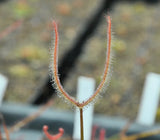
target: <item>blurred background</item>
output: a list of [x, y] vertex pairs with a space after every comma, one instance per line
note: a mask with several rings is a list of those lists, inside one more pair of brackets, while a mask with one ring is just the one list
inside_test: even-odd
[[53, 95], [54, 105], [55, 108], [70, 110], [70, 106], [66, 106], [66, 103], [55, 95], [55, 92], [51, 85], [49, 77], [49, 65], [51, 57], [49, 50], [53, 36], [51, 23], [53, 19], [57, 21], [59, 29], [59, 72], [62, 83], [66, 91], [72, 96], [76, 96], [77, 82], [77, 77], [82, 76], [93, 77], [98, 85], [101, 80], [101, 76], [104, 68], [107, 39], [106, 35], [107, 31], [107, 25], [105, 16], [108, 12], [112, 19], [112, 40], [113, 56], [111, 74], [111, 80], [107, 84], [107, 91], [103, 92], [103, 97], [96, 101], [95, 106], [95, 113], [105, 114], [111, 116], [121, 116], [133, 119], [137, 116], [140, 100], [146, 75], [150, 72], [160, 73], [160, 62], [159, 64], [160, 48], [159, 44], [160, 36], [160, 2], [157, 0], [109, 0], [41, 0], [0, 0], [0, 73], [4, 75], [10, 80], [5, 94], [4, 101], [39, 105], [45, 103]]

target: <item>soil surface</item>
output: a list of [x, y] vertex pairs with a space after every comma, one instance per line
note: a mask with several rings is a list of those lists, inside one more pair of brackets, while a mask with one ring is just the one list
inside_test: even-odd
[[[44, 0], [11, 0], [0, 3], [0, 73], [8, 77], [9, 81], [4, 100], [11, 102], [18, 102], [27, 103], [45, 79], [49, 72], [49, 49], [50, 43], [53, 37], [51, 35], [51, 19], [58, 21], [60, 39], [59, 46], [59, 60], [69, 48], [76, 37], [83, 29], [84, 25], [97, 8], [101, 1], [93, 0], [60, 0]], [[150, 72], [160, 73], [160, 66], [159, 62], [160, 50], [159, 42], [160, 38], [160, 11], [159, 13], [160, 4], [152, 5], [148, 5], [144, 3], [117, 3], [112, 9], [110, 13], [112, 20], [112, 30], [113, 34], [112, 45], [113, 54], [112, 67], [110, 77], [110, 82], [107, 83], [107, 91], [103, 92], [103, 97], [96, 101], [95, 108], [95, 113], [100, 113], [108, 115], [121, 116], [127, 117], [131, 119], [135, 119], [138, 111], [141, 96], [146, 75]], [[107, 40], [106, 35], [106, 30], [107, 24], [104, 18], [91, 38], [86, 43], [85, 49], [72, 70], [64, 84], [65, 90], [72, 95], [75, 96], [78, 76], [82, 76], [93, 77], [96, 81], [96, 86], [100, 82], [103, 71], [105, 60], [106, 44]], [[69, 109], [65, 102], [57, 97], [55, 97], [54, 105], [58, 108]]]

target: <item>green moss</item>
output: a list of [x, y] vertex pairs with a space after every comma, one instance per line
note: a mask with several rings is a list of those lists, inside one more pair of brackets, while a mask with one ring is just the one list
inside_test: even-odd
[[124, 41], [120, 40], [113, 40], [113, 45], [114, 43], [113, 49], [117, 52], [124, 52], [126, 49], [126, 43]]
[[48, 59], [48, 53], [46, 49], [44, 48], [33, 45], [27, 45], [23, 47], [18, 49], [17, 51], [16, 49], [16, 53], [15, 51], [17, 57], [20, 59], [24, 59], [28, 61], [38, 60], [40, 61]]
[[145, 7], [144, 3], [140, 2], [138, 3], [136, 3], [134, 7], [134, 11], [138, 13], [142, 13], [146, 11], [146, 5]]
[[26, 1], [19, 1], [14, 5], [13, 10], [14, 13], [17, 18], [23, 18], [27, 17], [32, 14], [33, 11], [30, 7]]
[[20, 64], [19, 65], [15, 65], [9, 68], [9, 73], [13, 76], [19, 78], [25, 78], [32, 74], [32, 72], [26, 65]]

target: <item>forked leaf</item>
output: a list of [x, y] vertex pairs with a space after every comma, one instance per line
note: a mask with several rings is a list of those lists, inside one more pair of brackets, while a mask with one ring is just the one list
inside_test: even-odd
[[71, 102], [71, 103], [79, 108], [83, 108], [85, 106], [89, 104], [93, 101], [94, 101], [97, 96], [100, 92], [104, 86], [106, 82], [108, 76], [110, 64], [111, 54], [111, 20], [110, 16], [107, 16], [106, 19], [108, 24], [107, 33], [107, 47], [106, 60], [103, 74], [102, 79], [99, 85], [95, 91], [92, 96], [90, 96], [87, 100], [80, 102], [76, 100], [67, 93], [64, 89], [60, 82], [59, 76], [58, 73], [58, 44], [59, 39], [57, 23], [54, 21], [52, 22], [53, 24], [55, 36], [54, 41], [53, 53], [53, 57], [52, 59], [53, 61], [51, 65], [52, 77], [54, 82], [54, 86], [56, 87], [58, 93], [60, 93], [67, 101]]
[[59, 133], [55, 135], [51, 135], [48, 131], [48, 126], [46, 125], [43, 126], [43, 131], [48, 139], [51, 140], [57, 140], [62, 137], [62, 136], [64, 133], [64, 129], [63, 128], [59, 128]]

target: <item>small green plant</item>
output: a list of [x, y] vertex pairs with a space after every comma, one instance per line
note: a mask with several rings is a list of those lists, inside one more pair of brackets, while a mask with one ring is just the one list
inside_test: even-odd
[[59, 38], [58, 31], [57, 23], [54, 21], [52, 22], [54, 29], [55, 37], [53, 51], [53, 61], [51, 65], [52, 76], [53, 78], [55, 88], [56, 88], [59, 95], [62, 96], [73, 105], [76, 107], [78, 107], [80, 112], [80, 126], [81, 140], [84, 140], [83, 125], [83, 108], [95, 100], [95, 99], [99, 94], [105, 84], [109, 71], [110, 62], [111, 52], [111, 20], [110, 16], [107, 16], [106, 19], [108, 24], [107, 35], [108, 39], [107, 44], [107, 48], [106, 59], [104, 71], [101, 82], [100, 83], [98, 87], [95, 91], [93, 95], [91, 97], [84, 101], [80, 102], [76, 100], [67, 93], [64, 89], [60, 82], [60, 80], [58, 74], [58, 42]]

